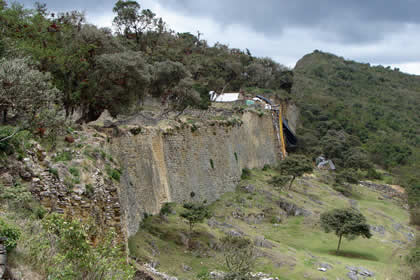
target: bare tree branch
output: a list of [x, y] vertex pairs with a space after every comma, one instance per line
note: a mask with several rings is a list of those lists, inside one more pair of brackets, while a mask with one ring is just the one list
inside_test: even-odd
[[3, 142], [15, 136], [20, 130], [20, 128], [16, 128], [16, 130], [10, 135], [1, 139], [0, 138], [0, 142]]

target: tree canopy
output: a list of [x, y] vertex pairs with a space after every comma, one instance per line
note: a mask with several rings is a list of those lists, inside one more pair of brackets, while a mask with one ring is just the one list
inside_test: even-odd
[[186, 203], [182, 206], [185, 210], [181, 213], [180, 212], [180, 216], [188, 221], [190, 228], [190, 233], [192, 233], [194, 225], [197, 223], [200, 223], [205, 220], [203, 219], [210, 218], [212, 214], [211, 213], [207, 206], [201, 203]]
[[285, 160], [280, 161], [278, 167], [277, 167], [281, 174], [284, 175], [292, 176], [292, 179], [290, 180], [289, 189], [291, 189], [293, 183], [296, 177], [302, 176], [304, 173], [308, 173], [313, 171], [313, 164], [311, 160], [307, 157], [303, 155], [297, 154], [292, 154], [288, 156], [284, 159]]
[[353, 239], [358, 236], [369, 238], [373, 235], [370, 232], [370, 228], [366, 221], [366, 219], [363, 214], [356, 210], [352, 208], [347, 208], [343, 209], [335, 209], [321, 214], [320, 218], [321, 226], [326, 233], [333, 231], [339, 238], [337, 249], [337, 253], [340, 250], [341, 240], [343, 236], [349, 239]]

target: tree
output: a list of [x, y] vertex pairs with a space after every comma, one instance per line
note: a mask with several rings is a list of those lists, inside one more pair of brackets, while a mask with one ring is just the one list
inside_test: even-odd
[[295, 155], [290, 155], [280, 162], [278, 166], [278, 169], [282, 175], [287, 175], [292, 176], [292, 178], [289, 185], [289, 189], [291, 189], [293, 183], [296, 177], [302, 176], [305, 173], [312, 172], [313, 170], [313, 164], [311, 160], [305, 156], [304, 155], [294, 154]]
[[135, 37], [137, 43], [140, 43], [140, 40], [143, 33], [151, 29], [156, 26], [158, 20], [154, 17], [156, 16], [150, 9], [141, 10], [141, 6], [136, 1], [132, 1], [128, 0], [126, 1], [118, 0], [113, 8], [113, 12], [117, 14], [114, 18], [113, 23], [117, 28], [119, 32], [124, 34], [128, 39], [133, 34]]
[[190, 229], [190, 234], [192, 233], [194, 225], [197, 223], [201, 223], [206, 218], [210, 218], [212, 215], [208, 208], [208, 207], [201, 203], [196, 204], [194, 203], [186, 203], [182, 207], [186, 210], [180, 214], [180, 216], [188, 221]]
[[24, 126], [34, 124], [38, 117], [38, 113], [45, 109], [49, 109], [57, 100], [59, 92], [51, 83], [51, 77], [49, 73], [43, 73], [32, 68], [29, 64], [29, 59], [20, 59], [2, 59], [0, 62], [0, 109], [3, 113], [3, 122], [5, 123], [7, 120], [8, 113], [14, 113], [15, 116]]
[[358, 236], [369, 238], [372, 236], [369, 225], [366, 222], [366, 218], [358, 211], [354, 209], [350, 208], [346, 208], [342, 209], [335, 209], [321, 214], [320, 218], [321, 226], [326, 233], [333, 231], [339, 238], [337, 249], [337, 253], [340, 249], [341, 241], [343, 236], [349, 239], [353, 239]]
[[129, 51], [112, 54], [102, 54], [95, 59], [95, 68], [88, 76], [82, 89], [81, 102], [83, 110], [83, 121], [89, 121], [96, 120], [105, 109], [108, 109], [113, 116], [117, 115], [131, 104], [136, 104], [141, 100], [150, 81], [149, 66], [145, 61], [142, 53]]
[[225, 262], [226, 266], [228, 270], [232, 275], [227, 279], [238, 279], [238, 277], [243, 277], [239, 279], [241, 279], [249, 273], [252, 269], [255, 264], [256, 255], [254, 246], [251, 240], [247, 238], [242, 237], [238, 236], [232, 236], [228, 235], [221, 239], [222, 249], [224, 254]]

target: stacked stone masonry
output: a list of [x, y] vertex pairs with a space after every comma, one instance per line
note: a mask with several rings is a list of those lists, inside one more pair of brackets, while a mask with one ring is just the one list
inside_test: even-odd
[[158, 213], [163, 203], [168, 202], [203, 201], [212, 202], [226, 192], [233, 191], [239, 181], [243, 168], [262, 168], [265, 164], [274, 165], [279, 160], [278, 147], [270, 113], [262, 115], [246, 111], [241, 118], [241, 122], [231, 125], [213, 123], [194, 129], [190, 127], [179, 128], [168, 132], [156, 129], [144, 129], [137, 135], [126, 133], [112, 139], [111, 149], [113, 154], [119, 161], [123, 169], [123, 173], [121, 181], [120, 201], [127, 221], [127, 231], [129, 236], [135, 234], [145, 213], [154, 214]]

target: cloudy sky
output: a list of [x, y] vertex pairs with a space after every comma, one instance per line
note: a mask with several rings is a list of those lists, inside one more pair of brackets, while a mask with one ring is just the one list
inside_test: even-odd
[[[190, 32], [196, 34], [198, 29], [210, 44], [217, 42], [227, 44], [231, 47], [243, 49], [248, 48], [254, 56], [268, 56], [285, 65], [293, 67], [298, 59], [316, 49], [336, 54], [356, 61], [400, 68], [404, 72], [420, 75], [420, 18], [418, 14], [420, 10], [420, 1], [414, 0], [266, 0], [137, 0], [143, 8], [150, 9], [167, 22], [170, 28], [178, 32]], [[89, 22], [102, 26], [110, 26], [113, 18], [112, 8], [116, 0], [40, 0], [52, 10], [58, 11], [77, 10], [85, 11]], [[36, 0], [17, 0], [30, 8]]]

